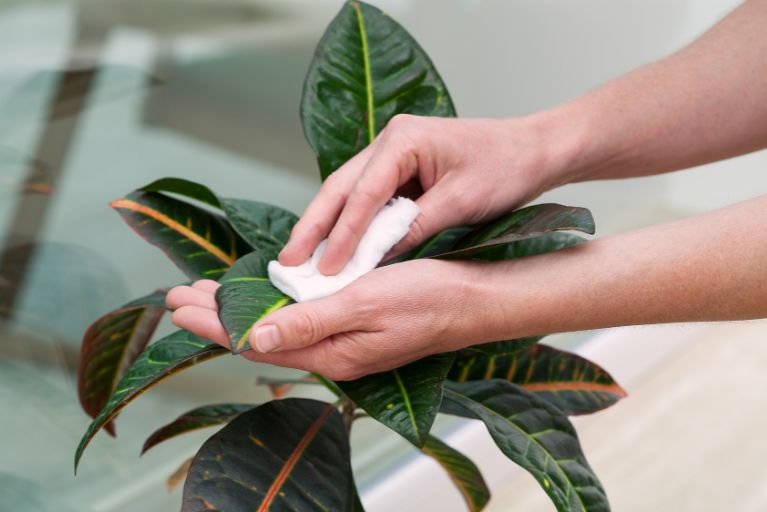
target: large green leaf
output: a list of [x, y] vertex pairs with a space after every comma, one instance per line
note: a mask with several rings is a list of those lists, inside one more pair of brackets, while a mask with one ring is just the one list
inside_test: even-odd
[[251, 348], [248, 342], [249, 333], [255, 323], [268, 314], [290, 303], [291, 299], [275, 288], [267, 278], [254, 277], [223, 278], [222, 285], [216, 292], [216, 298], [219, 308], [219, 318], [230, 337], [232, 353], [238, 354]]
[[293, 226], [299, 218], [290, 211], [271, 205], [251, 200], [218, 197], [207, 187], [198, 183], [179, 178], [164, 178], [144, 186], [140, 190], [150, 192], [167, 192], [184, 196], [204, 203], [212, 207], [223, 211], [234, 229], [253, 249], [265, 249], [269, 247], [281, 249], [287, 242]]
[[85, 449], [99, 429], [114, 418], [126, 405], [162, 380], [179, 371], [227, 352], [225, 348], [202, 339], [187, 331], [177, 331], [151, 344], [140, 355], [120, 380], [105, 406], [87, 429], [77, 449], [75, 457], [75, 472]]
[[424, 243], [402, 256], [402, 260], [409, 259], [426, 258], [434, 256], [450, 251], [455, 248], [456, 244], [470, 232], [473, 228], [466, 226], [457, 227], [446, 229], [434, 235]]
[[418, 44], [399, 24], [378, 9], [362, 2], [351, 1], [346, 3], [330, 24], [318, 45], [306, 78], [301, 104], [301, 117], [306, 138], [316, 154], [323, 179], [370, 143], [394, 115], [401, 113], [428, 116], [454, 117], [455, 110], [447, 89], [428, 56]]
[[135, 191], [124, 198], [112, 202], [111, 206], [119, 212], [123, 218], [134, 230], [148, 241], [165, 252], [174, 263], [191, 279], [219, 279], [240, 256], [250, 251], [249, 247], [233, 229], [222, 215], [184, 201], [179, 200], [158, 192]]
[[442, 401], [442, 386], [454, 358], [454, 354], [437, 354], [386, 372], [366, 376], [353, 381], [337, 382], [342, 391], [373, 418], [400, 434], [416, 446], [423, 447]]
[[472, 256], [479, 252], [495, 247], [543, 236], [556, 231], [573, 230], [593, 234], [595, 230], [594, 221], [590, 212], [584, 208], [570, 207], [551, 203], [530, 206], [515, 211], [493, 222], [477, 228], [468, 234], [457, 244], [455, 249], [435, 256], [438, 257], [462, 258]]
[[[108, 400], [119, 380], [147, 345], [153, 334], [165, 310], [165, 301], [166, 290], [162, 289], [133, 301], [101, 317], [88, 328], [81, 343], [80, 358], [77, 375], [78, 397], [83, 408], [93, 419], [97, 416]], [[111, 435], [115, 435], [114, 423], [110, 422], [104, 427]]]
[[444, 468], [455, 485], [463, 496], [471, 512], [478, 512], [482, 510], [490, 499], [490, 492], [478, 468], [469, 458], [430, 434], [421, 450], [434, 459]]
[[574, 354], [544, 345], [535, 345], [524, 350], [508, 354], [491, 354], [463, 351], [458, 353], [448, 378], [460, 382], [495, 379], [503, 379], [521, 386], [559, 407], [567, 414], [574, 415], [592, 413], [610, 406], [626, 396], [626, 392], [615, 381], [609, 373], [591, 361]]
[[198, 407], [184, 413], [174, 420], [154, 432], [146, 440], [142, 449], [142, 454], [158, 444], [179, 435], [200, 429], [227, 423], [242, 413], [253, 408], [254, 404], [215, 404]]
[[539, 237], [522, 240], [505, 245], [496, 246], [476, 253], [471, 257], [488, 261], [497, 261], [537, 255], [547, 253], [580, 244], [586, 241], [584, 238], [573, 234], [562, 232], [552, 232]]
[[459, 351], [459, 356], [469, 357], [473, 354], [478, 353], [493, 356], [511, 354], [526, 350], [540, 341], [544, 336], [534, 336], [519, 339], [499, 341], [473, 345]]
[[574, 428], [564, 413], [557, 407], [518, 386], [503, 380], [470, 382], [462, 384], [446, 383], [442, 412], [478, 419], [484, 422], [491, 436], [501, 451], [509, 458], [532, 474], [552, 500], [559, 512], [609, 512], [609, 504], [603, 488], [583, 454]]
[[205, 442], [194, 458], [184, 487], [182, 512], [200, 512], [214, 510], [230, 512], [279, 510], [312, 511], [350, 511], [354, 509], [356, 493], [351, 469], [348, 437], [340, 414], [332, 404], [306, 399], [286, 399], [267, 403], [242, 414]]

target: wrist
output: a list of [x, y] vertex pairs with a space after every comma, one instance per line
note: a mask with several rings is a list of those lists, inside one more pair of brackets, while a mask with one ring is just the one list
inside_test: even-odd
[[572, 102], [561, 106], [536, 113], [526, 117], [521, 120], [534, 138], [537, 151], [538, 171], [546, 191], [566, 184], [587, 179], [600, 162], [599, 151], [600, 135], [588, 111], [577, 102]]

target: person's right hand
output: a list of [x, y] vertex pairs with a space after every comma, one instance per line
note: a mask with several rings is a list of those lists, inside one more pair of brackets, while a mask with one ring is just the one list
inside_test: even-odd
[[320, 271], [328, 276], [338, 273], [353, 255], [360, 239], [378, 210], [399, 190], [414, 188], [422, 193], [417, 201], [421, 211], [404, 239], [388, 255], [395, 256], [415, 247], [432, 235], [448, 227], [488, 221], [533, 199], [555, 184], [556, 177], [544, 155], [539, 130], [523, 119], [456, 119], [397, 115], [371, 144], [341, 167], [327, 179], [294, 228], [289, 241], [279, 256], [280, 263], [290, 266], [299, 265], [309, 258], [321, 240], [328, 238], [328, 244], [319, 265]]

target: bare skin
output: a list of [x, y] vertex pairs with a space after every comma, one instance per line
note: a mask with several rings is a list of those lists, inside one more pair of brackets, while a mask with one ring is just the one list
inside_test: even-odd
[[[749, 0], [688, 48], [633, 72], [563, 106], [525, 118], [460, 120], [397, 116], [369, 147], [343, 166], [327, 180], [295, 228], [279, 260], [288, 266], [302, 263], [325, 236], [330, 240], [319, 269], [330, 275], [344, 267], [374, 214], [400, 187], [415, 181], [424, 192], [417, 200], [423, 212], [393, 254], [409, 249], [443, 228], [487, 220], [531, 200], [549, 188], [576, 181], [632, 177], [672, 171], [753, 151], [767, 146], [767, 39], [762, 34], [767, 17], [767, 0]], [[345, 380], [391, 368], [424, 356], [482, 342], [545, 333], [649, 323], [767, 318], [767, 269], [763, 255], [767, 242], [767, 195], [703, 215], [609, 237], [558, 252], [506, 262], [411, 261], [377, 269], [329, 298], [288, 306], [259, 321], [251, 332], [250, 359], [319, 372], [333, 379]], [[167, 298], [176, 324], [226, 346], [228, 340], [217, 318], [213, 281], [201, 281], [190, 287], [173, 288]]]

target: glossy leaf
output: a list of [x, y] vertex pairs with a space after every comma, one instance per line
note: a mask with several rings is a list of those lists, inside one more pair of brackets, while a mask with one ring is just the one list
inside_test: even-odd
[[344, 393], [373, 418], [400, 434], [416, 446], [423, 447], [442, 401], [442, 385], [453, 361], [454, 354], [437, 354], [390, 371], [366, 376], [356, 380], [336, 383]]
[[238, 259], [227, 271], [220, 280], [221, 283], [239, 278], [268, 278], [268, 262], [277, 258], [279, 250], [272, 248], [255, 250]]
[[467, 457], [434, 436], [429, 435], [422, 449], [423, 452], [431, 457], [442, 466], [463, 496], [470, 511], [475, 512], [481, 511], [490, 499], [490, 492], [477, 466]]
[[181, 195], [204, 203], [209, 206], [223, 211], [234, 229], [253, 249], [282, 248], [287, 242], [293, 226], [299, 218], [290, 211], [268, 204], [250, 200], [218, 197], [207, 187], [198, 183], [179, 178], [163, 178], [147, 185], [139, 190], [150, 192], [166, 192]]
[[551, 203], [530, 206], [515, 211], [473, 231], [467, 235], [457, 244], [456, 249], [436, 256], [440, 257], [463, 258], [494, 247], [543, 236], [556, 231], [573, 230], [593, 234], [595, 229], [593, 218], [588, 210], [583, 208], [571, 207]]
[[626, 396], [626, 392], [615, 381], [609, 373], [594, 363], [577, 355], [545, 345], [536, 345], [524, 350], [509, 354], [492, 355], [477, 353], [461, 352], [457, 356], [448, 378], [458, 382], [478, 380], [503, 379], [521, 386], [557, 406], [570, 415], [586, 414], [595, 412], [610, 406]]
[[560, 409], [518, 386], [502, 380], [492, 380], [458, 384], [446, 384], [442, 412], [482, 420], [496, 444], [507, 457], [531, 473], [551, 499], [559, 512], [609, 512], [609, 504], [603, 488], [583, 454], [574, 428], [566, 416]]
[[460, 226], [441, 231], [433, 236], [425, 242], [405, 255], [402, 259], [410, 259], [425, 258], [434, 256], [448, 252], [454, 249], [457, 243], [473, 230], [467, 226]]
[[558, 250], [580, 244], [586, 241], [584, 238], [573, 234], [561, 232], [552, 232], [539, 237], [523, 240], [505, 245], [496, 246], [476, 253], [471, 257], [488, 261], [498, 261], [538, 255]]
[[256, 201], [239, 199], [221, 198], [222, 206], [227, 218], [238, 233], [255, 249], [275, 248], [279, 250], [287, 243], [292, 229], [299, 217], [287, 210]]
[[240, 256], [249, 252], [250, 248], [234, 231], [224, 217], [214, 212], [160, 193], [136, 191], [117, 201], [113, 201], [111, 205], [138, 234], [165, 252], [174, 263], [191, 279], [219, 279]]
[[[94, 419], [107, 402], [119, 380], [146, 346], [154, 333], [165, 310], [165, 301], [166, 290], [158, 290], [148, 295], [133, 301], [101, 317], [88, 328], [82, 340], [77, 377], [78, 396], [83, 409]], [[110, 422], [104, 426], [111, 435], [115, 436], [114, 423]]]
[[158, 444], [179, 435], [200, 429], [227, 423], [243, 412], [253, 408], [254, 404], [218, 404], [199, 407], [186, 412], [168, 424], [155, 431], [146, 441], [142, 449], [142, 454]]
[[162, 380], [186, 368], [228, 352], [225, 348], [202, 339], [186, 331], [177, 331], [151, 344], [140, 355], [120, 380], [105, 406], [87, 429], [77, 449], [75, 457], [75, 472], [85, 449], [95, 434], [110, 421], [129, 403]]
[[230, 512], [280, 510], [315, 511], [348, 511], [353, 509], [355, 496], [348, 439], [341, 416], [334, 405], [307, 399], [287, 399], [267, 403], [242, 414], [205, 442], [194, 458], [184, 487], [182, 512], [197, 512], [217, 510]]
[[248, 338], [251, 329], [256, 322], [270, 313], [290, 303], [291, 299], [274, 287], [268, 279], [257, 277], [238, 277], [222, 279], [222, 286], [216, 290], [216, 298], [219, 308], [218, 314], [221, 321], [230, 338], [232, 353], [237, 354], [250, 349]]
[[512, 340], [506, 340], [473, 345], [459, 351], [459, 354], [469, 358], [472, 354], [478, 353], [490, 356], [505, 355], [527, 350], [541, 340], [544, 336], [534, 336]]
[[306, 138], [316, 154], [323, 179], [370, 143], [394, 115], [402, 113], [426, 116], [454, 117], [455, 110], [447, 89], [428, 56], [413, 38], [394, 20], [378, 9], [362, 2], [351, 1], [346, 3], [330, 24], [318, 45], [306, 78], [301, 104], [301, 117]]

